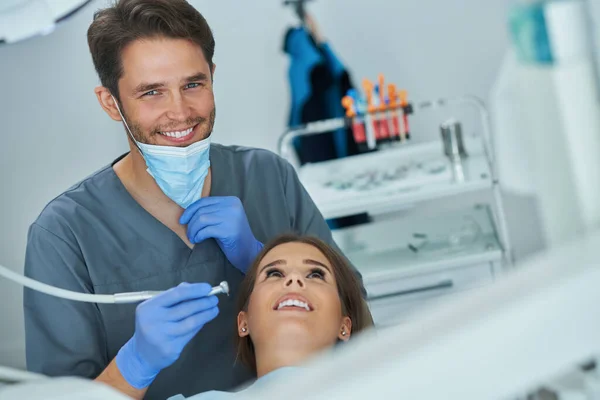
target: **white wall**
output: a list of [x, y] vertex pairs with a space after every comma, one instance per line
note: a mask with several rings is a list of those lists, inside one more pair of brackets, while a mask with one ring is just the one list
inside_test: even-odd
[[[0, 263], [22, 272], [27, 228], [48, 201], [77, 181], [112, 160], [126, 149], [125, 136], [120, 125], [111, 121], [99, 108], [92, 90], [97, 82], [87, 47], [85, 34], [94, 10], [104, 4], [104, 0], [97, 0], [50, 36], [35, 39], [10, 47], [0, 47], [0, 118], [3, 133], [0, 144]], [[356, 82], [367, 76], [373, 78], [380, 72], [407, 89], [413, 98], [424, 99], [445, 95], [469, 93], [485, 98], [491, 86], [507, 43], [505, 29], [506, 0], [368, 0], [318, 0], [312, 8], [335, 49], [350, 68]], [[215, 84], [218, 110], [215, 134], [218, 141], [275, 149], [276, 137], [283, 131], [288, 112], [287, 61], [281, 51], [282, 35], [288, 24], [294, 20], [291, 10], [282, 7], [279, 0], [240, 1], [236, 0], [193, 0], [212, 25], [217, 41]], [[21, 311], [21, 290], [0, 279], [1, 312], [0, 337], [0, 364], [23, 366], [23, 325]]]

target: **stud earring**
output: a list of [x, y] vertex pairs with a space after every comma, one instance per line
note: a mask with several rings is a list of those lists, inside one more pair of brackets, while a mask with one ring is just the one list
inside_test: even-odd
[[346, 331], [342, 331], [342, 336], [345, 336], [346, 335]]
[[245, 333], [247, 330], [244, 326], [241, 330], [243, 330], [241, 331]]

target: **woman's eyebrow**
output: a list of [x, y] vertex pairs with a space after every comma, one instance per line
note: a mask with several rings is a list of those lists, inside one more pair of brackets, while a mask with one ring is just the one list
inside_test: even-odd
[[329, 267], [322, 263], [318, 261], [311, 259], [305, 259], [304, 258], [303, 263], [309, 265], [313, 265], [322, 267], [331, 273], [332, 273]]
[[269, 263], [262, 267], [259, 272], [260, 273], [267, 268], [272, 267], [278, 265], [285, 265], [287, 264], [286, 260], [280, 259]]

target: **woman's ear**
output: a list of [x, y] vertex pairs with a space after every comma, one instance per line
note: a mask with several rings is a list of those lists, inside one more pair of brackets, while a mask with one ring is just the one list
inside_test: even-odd
[[346, 316], [342, 320], [340, 331], [338, 335], [339, 340], [346, 341], [348, 341], [351, 335], [352, 326], [352, 322], [350, 318]]
[[249, 330], [248, 325], [247, 316], [246, 312], [242, 311], [240, 311], [237, 318], [238, 329], [238, 333], [239, 337], [245, 337], [249, 335]]

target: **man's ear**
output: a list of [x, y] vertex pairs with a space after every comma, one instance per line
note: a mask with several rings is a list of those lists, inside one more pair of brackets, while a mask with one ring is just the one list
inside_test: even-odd
[[246, 312], [242, 311], [240, 311], [237, 318], [238, 330], [238, 335], [241, 337], [245, 337], [249, 335], [249, 330]]
[[216, 64], [213, 63], [211, 73], [211, 78], [212, 76], [214, 80], [214, 76], [216, 68]]
[[94, 91], [100, 104], [104, 111], [108, 114], [110, 118], [116, 121], [122, 121], [121, 117], [114, 99], [107, 87], [99, 86], [94, 89]]
[[342, 322], [338, 336], [338, 339], [344, 341], [348, 341], [351, 335], [352, 327], [352, 322], [350, 318], [346, 316], [342, 320]]

